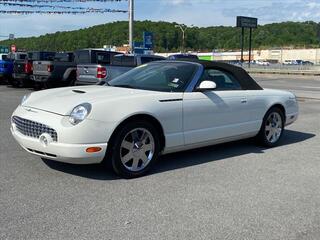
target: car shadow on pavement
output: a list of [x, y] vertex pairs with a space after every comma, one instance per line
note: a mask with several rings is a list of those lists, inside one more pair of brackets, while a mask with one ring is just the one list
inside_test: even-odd
[[[222, 144], [181, 152], [166, 155], [161, 157], [153, 169], [150, 174], [154, 174], [202, 164], [215, 161], [226, 160], [229, 158], [252, 153], [263, 154], [266, 148], [257, 146], [253, 138], [239, 141]], [[101, 164], [87, 165], [76, 165], [47, 160], [43, 160], [46, 165], [55, 170], [86, 178], [98, 180], [116, 180], [120, 178], [113, 173], [111, 169]], [[316, 136], [315, 134], [299, 132], [298, 131], [286, 130], [282, 139], [278, 147], [299, 143], [307, 140]]]
[[[230, 158], [252, 153], [260, 154], [264, 154], [264, 151], [269, 148], [259, 146], [254, 138], [250, 138], [252, 139], [247, 139], [238, 141], [221, 144], [192, 150], [176, 153], [166, 155], [161, 158], [156, 165], [153, 170], [151, 174], [154, 174], [177, 169], [182, 168], [203, 164], [210, 162], [222, 160], [226, 160]], [[279, 144], [276, 148], [277, 148], [305, 141], [316, 136], [315, 134], [309, 133], [297, 132], [299, 131], [286, 130]]]
[[93, 164], [85, 165], [71, 164], [54, 161], [48, 160], [43, 159], [43, 161], [46, 165], [52, 169], [66, 173], [90, 179], [99, 180], [115, 180], [120, 179], [112, 170], [111, 168], [106, 166], [102, 164]]

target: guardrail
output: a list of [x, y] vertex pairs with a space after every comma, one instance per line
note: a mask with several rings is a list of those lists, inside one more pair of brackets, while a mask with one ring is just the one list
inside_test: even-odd
[[251, 65], [249, 69], [248, 64], [244, 64], [242, 67], [248, 71], [249, 73], [264, 74], [275, 74], [296, 75], [303, 75], [320, 76], [320, 66], [318, 65], [289, 65], [275, 64], [271, 64], [268, 66]]

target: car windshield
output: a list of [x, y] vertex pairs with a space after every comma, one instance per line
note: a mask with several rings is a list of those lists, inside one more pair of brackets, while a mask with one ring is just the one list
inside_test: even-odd
[[193, 77], [198, 68], [197, 65], [191, 63], [175, 62], [165, 62], [161, 63], [159, 62], [155, 62], [139, 66], [116, 78], [106, 84], [110, 86], [130, 88], [147, 90], [169, 92], [183, 92]]

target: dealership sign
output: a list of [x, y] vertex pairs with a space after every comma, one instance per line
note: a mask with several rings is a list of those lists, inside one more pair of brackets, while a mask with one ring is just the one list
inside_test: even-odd
[[144, 48], [149, 49], [153, 49], [153, 33], [151, 32], [144, 32], [143, 34], [143, 38]]
[[0, 46], [0, 53], [9, 53], [9, 48], [6, 46]]
[[253, 18], [249, 17], [238, 16], [237, 19], [237, 27], [246, 28], [257, 28], [258, 24], [258, 20], [257, 18]]

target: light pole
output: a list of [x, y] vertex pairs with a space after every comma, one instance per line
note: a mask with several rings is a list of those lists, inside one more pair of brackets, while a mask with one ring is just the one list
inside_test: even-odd
[[[179, 24], [175, 25], [176, 28], [180, 28], [180, 29], [182, 32], [182, 52], [186, 51], [185, 50], [185, 33], [187, 30], [188, 26], [183, 25]], [[192, 24], [191, 27], [193, 26]]]
[[134, 15], [134, 0], [129, 0], [129, 47], [131, 52], [135, 51], [134, 50], [133, 47], [134, 49], [133, 42], [133, 31]]

